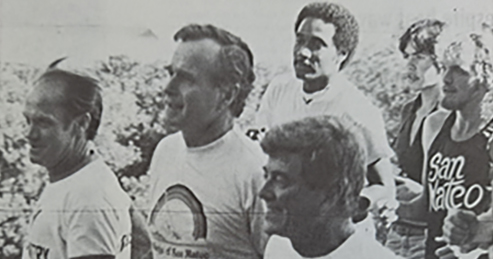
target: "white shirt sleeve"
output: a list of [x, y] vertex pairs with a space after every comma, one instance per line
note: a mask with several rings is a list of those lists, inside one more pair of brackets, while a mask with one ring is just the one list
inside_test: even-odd
[[93, 255], [116, 255], [125, 249], [129, 246], [130, 236], [130, 230], [126, 235], [121, 233], [126, 233], [125, 229], [130, 226], [130, 216], [128, 210], [120, 209], [115, 209], [102, 199], [96, 201], [88, 199], [80, 204], [70, 212], [66, 214], [66, 219], [67, 227], [66, 232], [67, 254], [69, 258]]
[[261, 99], [259, 110], [257, 112], [255, 118], [255, 125], [256, 129], [264, 129], [266, 130], [271, 127], [272, 122], [273, 110], [276, 104], [280, 97], [278, 87], [279, 89], [281, 83], [279, 78], [275, 78], [267, 87]]

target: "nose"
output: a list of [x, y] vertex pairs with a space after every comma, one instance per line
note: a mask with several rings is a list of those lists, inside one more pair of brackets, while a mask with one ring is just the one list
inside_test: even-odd
[[165, 87], [164, 88], [164, 95], [167, 96], [172, 96], [177, 94], [178, 92], [178, 85], [176, 82], [176, 78], [175, 80], [174, 75], [167, 83]]
[[312, 56], [312, 52], [308, 48], [303, 46], [299, 51], [299, 55], [307, 59], [310, 59]]
[[409, 71], [411, 72], [415, 72], [417, 68], [416, 69], [416, 65], [412, 62], [409, 62], [408, 66], [407, 66]]
[[275, 200], [275, 195], [272, 189], [272, 186], [270, 181], [266, 181], [262, 187], [259, 193], [259, 197], [267, 202]]
[[443, 76], [443, 81], [444, 85], [451, 85], [453, 83], [453, 79], [451, 73], [447, 70]]
[[39, 138], [39, 134], [38, 130], [34, 127], [33, 128], [32, 124], [28, 124], [25, 126], [24, 133], [25, 136], [29, 142], [32, 142]]

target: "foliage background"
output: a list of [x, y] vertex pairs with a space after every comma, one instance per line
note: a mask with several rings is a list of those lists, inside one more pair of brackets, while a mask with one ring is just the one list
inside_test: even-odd
[[[149, 209], [147, 197], [148, 178], [146, 172], [153, 150], [159, 140], [171, 131], [163, 124], [162, 103], [162, 91], [169, 75], [163, 70], [164, 62], [158, 62], [143, 64], [124, 56], [111, 56], [89, 67], [75, 68], [78, 72], [87, 74], [98, 79], [103, 90], [104, 107], [103, 118], [98, 135], [95, 141], [99, 151], [119, 178], [123, 187], [134, 201], [136, 207], [145, 212]], [[32, 209], [48, 179], [44, 169], [29, 163], [26, 141], [23, 136], [25, 122], [22, 115], [23, 101], [33, 82], [45, 68], [15, 63], [1, 63], [0, 68], [0, 228], [0, 258], [20, 258], [23, 239]], [[363, 50], [359, 58], [353, 61], [345, 70], [347, 77], [359, 87], [383, 113], [390, 142], [396, 134], [399, 119], [399, 112], [403, 104], [416, 95], [409, 89], [403, 88], [399, 81], [403, 65], [402, 58], [393, 44], [389, 44]], [[290, 73], [290, 67], [271, 67], [258, 63], [255, 68], [256, 76], [255, 87], [248, 99], [246, 110], [236, 122], [245, 130], [250, 126], [262, 95], [272, 78], [282, 73]], [[490, 97], [486, 103], [492, 103]]]

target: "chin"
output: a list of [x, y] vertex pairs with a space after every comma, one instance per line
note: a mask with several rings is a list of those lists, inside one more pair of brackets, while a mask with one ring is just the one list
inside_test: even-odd
[[442, 100], [441, 105], [444, 108], [448, 110], [457, 110], [457, 105], [455, 103], [444, 100]]
[[295, 70], [295, 74], [298, 79], [304, 80], [306, 79], [306, 75], [305, 73], [297, 72]]
[[284, 226], [278, 222], [274, 222], [267, 220], [265, 220], [264, 223], [264, 232], [268, 234], [268, 235], [272, 235], [275, 234], [281, 236], [287, 236], [285, 235]]

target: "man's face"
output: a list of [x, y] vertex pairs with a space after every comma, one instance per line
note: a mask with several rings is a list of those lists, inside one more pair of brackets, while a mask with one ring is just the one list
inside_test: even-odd
[[408, 55], [406, 59], [407, 61], [406, 70], [404, 74], [404, 79], [406, 84], [414, 90], [418, 91], [423, 89], [426, 85], [425, 74], [430, 73], [436, 72], [433, 66], [433, 59], [431, 55], [425, 53], [419, 52], [409, 43], [405, 50]]
[[338, 53], [332, 39], [335, 33], [335, 27], [330, 23], [326, 23], [320, 19], [308, 17], [302, 21], [296, 33], [296, 42], [294, 48], [294, 67], [297, 77], [303, 80], [308, 81], [324, 77], [329, 78], [338, 71], [341, 63], [348, 55], [344, 54]]
[[441, 102], [442, 106], [447, 109], [452, 110], [458, 110], [462, 109], [465, 105], [471, 101], [471, 98], [474, 93], [475, 87], [472, 87], [469, 82], [470, 76], [468, 72], [464, 70], [459, 66], [456, 65], [446, 66], [446, 70], [443, 79], [443, 98]]
[[50, 168], [60, 163], [62, 159], [72, 154], [75, 150], [77, 139], [82, 136], [75, 134], [75, 126], [73, 122], [67, 122], [67, 118], [65, 118], [61, 102], [63, 98], [60, 93], [57, 93], [55, 88], [46, 83], [40, 82], [32, 91], [27, 98], [24, 109], [23, 114], [27, 122], [27, 129], [26, 136], [30, 145], [30, 160], [34, 163]]
[[170, 123], [174, 127], [180, 130], [193, 129], [200, 129], [208, 126], [217, 118], [220, 111], [219, 105], [220, 99], [220, 88], [214, 84], [213, 76], [217, 73], [218, 54], [220, 49], [220, 45], [209, 39], [204, 39], [195, 41], [180, 42], [173, 56], [170, 68], [171, 78], [164, 91], [165, 95], [164, 101], [166, 122]]
[[270, 155], [266, 165], [264, 168], [266, 181], [259, 194], [265, 202], [267, 206], [267, 211], [265, 217], [265, 231], [269, 234], [276, 234], [288, 237], [309, 231], [314, 224], [322, 219], [323, 221], [331, 219], [324, 218], [321, 211], [322, 203], [329, 202], [327, 198], [327, 190], [319, 190], [311, 188], [304, 180], [302, 174], [302, 161], [299, 155], [295, 154], [282, 154], [274, 157]]

